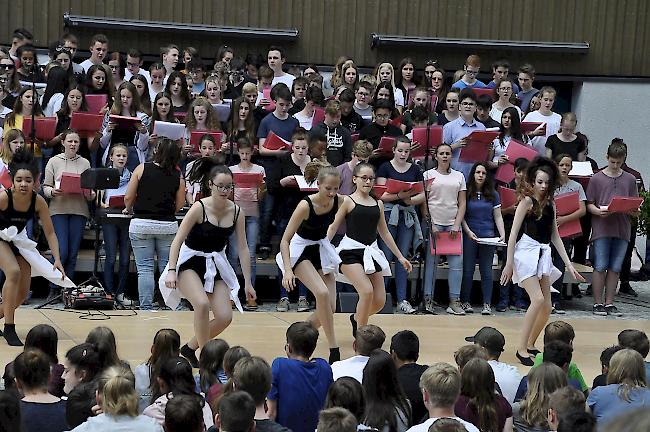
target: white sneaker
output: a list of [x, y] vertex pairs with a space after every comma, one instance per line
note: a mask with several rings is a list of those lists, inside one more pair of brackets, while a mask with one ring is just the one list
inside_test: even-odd
[[123, 306], [128, 307], [132, 307], [137, 306], [137, 302], [128, 298], [123, 293], [118, 295], [117, 294], [116, 301], [119, 303]]
[[306, 298], [307, 297], [299, 297], [299, 299], [297, 309], [298, 312], [307, 312], [311, 310], [311, 307], [309, 303]]
[[462, 303], [461, 307], [465, 312], [466, 313], [473, 313], [474, 311], [470, 303]]
[[425, 309], [428, 313], [433, 314], [437, 313], [435, 311], [435, 309], [434, 302], [432, 297], [425, 297]]
[[449, 304], [448, 308], [446, 309], [447, 313], [454, 315], [465, 315], [466, 313], [461, 304], [459, 300], [451, 300]]
[[481, 314], [484, 315], [492, 315], [492, 313], [491, 306], [488, 304], [484, 304], [483, 307]]
[[406, 299], [402, 301], [401, 301], [398, 306], [399, 310], [406, 314], [412, 314], [416, 312], [416, 310]]
[[276, 306], [276, 311], [279, 312], [285, 312], [289, 311], [290, 305], [289, 299], [286, 297], [282, 297], [279, 301]]

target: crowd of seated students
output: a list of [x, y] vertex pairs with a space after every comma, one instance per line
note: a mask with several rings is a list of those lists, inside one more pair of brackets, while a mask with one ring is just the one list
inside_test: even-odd
[[[116, 220], [103, 224], [106, 259], [104, 288], [126, 307], [138, 304], [126, 296], [126, 260], [132, 248], [137, 263], [139, 306], [146, 310], [154, 307], [154, 255], [160, 269], [166, 264], [175, 229], [174, 213], [197, 200], [198, 186], [184, 182], [196, 157], [217, 157], [237, 173], [262, 173], [260, 188], [235, 188], [234, 200], [245, 208], [249, 250], [253, 263], [273, 255], [271, 236], [281, 233], [296, 203], [307, 194], [296, 187], [296, 180], [312, 158], [323, 158], [338, 169], [361, 160], [358, 149], [369, 144], [373, 150], [367, 158], [377, 170], [378, 184], [387, 180], [418, 181], [425, 170], [438, 177], [426, 190], [427, 200], [408, 190], [401, 197], [386, 193], [377, 197], [386, 202], [385, 213], [403, 256], [414, 258], [430, 231], [454, 231], [463, 237], [464, 256], [449, 256], [449, 314], [462, 315], [472, 312], [472, 281], [475, 262], [480, 264], [482, 279], [482, 314], [492, 314], [493, 303], [500, 313], [510, 307], [526, 308], [520, 289], [512, 284], [500, 288], [497, 302], [493, 300], [492, 263], [495, 248], [477, 243], [479, 237], [499, 237], [507, 241], [514, 207], [503, 208], [496, 186], [519, 187], [494, 179], [503, 165], [515, 165], [518, 172], [525, 170], [525, 162], [508, 160], [507, 149], [515, 141], [563, 164], [591, 161], [594, 173], [599, 168], [588, 156], [588, 138], [578, 131], [576, 114], [553, 112], [557, 92], [551, 87], [534, 88], [535, 70], [531, 64], [520, 65], [514, 78], [509, 62], [498, 58], [491, 66], [491, 82], [480, 81], [481, 57], [470, 54], [453, 80], [434, 60], [419, 64], [407, 57], [396, 66], [382, 61], [372, 73], [363, 74], [352, 58], [340, 57], [330, 78], [313, 66], [287, 68], [285, 52], [280, 46], [270, 46], [265, 61], [261, 55], [241, 56], [229, 47], [221, 47], [211, 68], [193, 46], [180, 49], [172, 43], [160, 49], [160, 59], [145, 70], [143, 54], [135, 46], [125, 53], [111, 52], [108, 38], [100, 33], [92, 37], [88, 46], [90, 57], [79, 64], [74, 62], [80, 42], [70, 32], [50, 44], [49, 62], [41, 74], [31, 33], [25, 29], [15, 30], [10, 48], [0, 50], [0, 96], [3, 120], [1, 162], [6, 165], [16, 147], [31, 145], [43, 168], [42, 193], [49, 200], [67, 276], [74, 276], [83, 229], [97, 208], [111, 212], [125, 202], [128, 208], [135, 203], [133, 221]], [[623, 274], [620, 292], [637, 295], [629, 284], [630, 257], [636, 229], [627, 214], [609, 214], [600, 207], [612, 196], [608, 184], [621, 177], [626, 185], [625, 195], [634, 195], [644, 187], [640, 174], [625, 164], [626, 151], [622, 140], [616, 139], [616, 152], [607, 155], [609, 165], [595, 175], [587, 188], [563, 174], [561, 192], [580, 192], [580, 211], [560, 217], [560, 224], [580, 219], [582, 235], [564, 240], [574, 262], [593, 265], [594, 315], [622, 315], [614, 303], [619, 274]], [[121, 175], [119, 187], [101, 194], [68, 195], [59, 186], [63, 173], [77, 174], [90, 167], [116, 167]], [[104, 118], [100, 129], [92, 131], [70, 131], [75, 113], [90, 111], [89, 95], [104, 97], [105, 106], [95, 107]], [[498, 132], [484, 160], [467, 161], [460, 156], [469, 143], [468, 134], [489, 129]], [[55, 136], [33, 142], [22, 130], [24, 120], [31, 116], [56, 118]], [[452, 147], [448, 158], [413, 138], [413, 128], [442, 127], [442, 141]], [[395, 293], [399, 311], [412, 314], [414, 293], [406, 292], [406, 274], [397, 266]], [[427, 269], [424, 290], [426, 310], [434, 312], [435, 265], [439, 259], [425, 250]], [[162, 121], [185, 126], [181, 139], [169, 143], [155, 126]], [[555, 312], [562, 313], [560, 297], [579, 293], [567, 291], [559, 280], [553, 302]], [[298, 311], [310, 310], [305, 288], [299, 285]], [[288, 294], [281, 289], [277, 311], [290, 310]], [[33, 78], [46, 86], [35, 95], [28, 82]], [[145, 193], [155, 195], [146, 205], [134, 198]], [[399, 145], [383, 147], [384, 137], [393, 137]], [[429, 154], [415, 158], [411, 153], [426, 146]], [[119, 278], [114, 282], [113, 270], [119, 253]], [[256, 309], [255, 300], [248, 299], [247, 309]], [[540, 123], [544, 125], [523, 128], [522, 123]], [[451, 178], [456, 192], [445, 189]], [[237, 257], [233, 240], [229, 256]], [[586, 244], [594, 239], [588, 257]], [[119, 116], [132, 118], [131, 122], [118, 120]]]
[[111, 330], [103, 326], [92, 329], [85, 342], [70, 348], [58, 364], [58, 335], [54, 328], [44, 323], [31, 328], [24, 351], [5, 367], [0, 402], [0, 431], [164, 431], [168, 432], [247, 431], [301, 432], [370, 430], [391, 432], [446, 431], [528, 432], [555, 431], [645, 431], [650, 413], [649, 362], [645, 361], [650, 345], [646, 333], [632, 328], [619, 333], [616, 347], [606, 349], [602, 375], [595, 378], [593, 387], [586, 386], [578, 365], [571, 361], [571, 345], [558, 339], [575, 336], [569, 323], [555, 320], [546, 327], [544, 353], [523, 378], [515, 367], [498, 361], [506, 342], [502, 333], [494, 327], [482, 327], [476, 334], [465, 338], [471, 344], [459, 346], [452, 363], [418, 364], [422, 342], [414, 332], [404, 329], [391, 336], [389, 346], [385, 346], [386, 333], [376, 325], [359, 326], [353, 345], [356, 355], [332, 364], [314, 355], [320, 333], [308, 322], [295, 322], [286, 330], [286, 357], [275, 358], [272, 363], [241, 346], [231, 346], [223, 339], [214, 339], [202, 349], [198, 373], [179, 353], [180, 337], [174, 329], [161, 329], [155, 335], [148, 360], [134, 368], [118, 356], [119, 347]]

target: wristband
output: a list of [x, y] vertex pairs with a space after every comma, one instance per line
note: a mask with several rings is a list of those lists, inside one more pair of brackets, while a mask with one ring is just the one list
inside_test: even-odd
[[169, 267], [168, 272], [171, 271], [176, 271], [176, 268], [170, 268]]

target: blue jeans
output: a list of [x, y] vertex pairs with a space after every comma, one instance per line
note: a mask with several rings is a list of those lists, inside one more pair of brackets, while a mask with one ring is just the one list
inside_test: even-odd
[[[400, 212], [397, 226], [392, 225], [388, 225], [388, 229], [402, 255], [407, 257], [413, 242], [414, 232], [415, 226], [408, 228], [405, 223], [404, 213]], [[394, 275], [396, 290], [396, 295], [398, 303], [406, 299], [406, 293], [408, 273], [397, 260], [394, 267]], [[394, 256], [392, 252], [384, 242], [380, 240], [380, 246], [386, 257], [389, 262], [393, 260]], [[390, 277], [385, 277], [384, 280], [386, 289], [387, 289], [391, 279]], [[391, 214], [387, 210], [384, 214], [387, 224]]]
[[[251, 264], [251, 284], [255, 287], [256, 271], [256, 251], [259, 227], [259, 221], [257, 216], [245, 216], [245, 225], [246, 237]], [[236, 269], [238, 261], [237, 238], [236, 232], [229, 237], [229, 244], [228, 255], [231, 266]]]
[[604, 237], [593, 240], [594, 260], [594, 270], [600, 272], [604, 272], [608, 270], [618, 273], [620, 273], [625, 255], [628, 245], [628, 241], [618, 238], [608, 237]]
[[[463, 264], [463, 255], [449, 255], [447, 257], [449, 268], [448, 274], [449, 296], [450, 300], [457, 300], [460, 298]], [[431, 255], [430, 250], [425, 251], [426, 259], [425, 263], [424, 286], [424, 294], [429, 297], [433, 297], [433, 288], [435, 284], [438, 260], [438, 256]], [[435, 227], [440, 231], [444, 232], [451, 231], [452, 226], [444, 226], [435, 224]]]
[[478, 243], [466, 236], [463, 236], [463, 273], [461, 295], [461, 302], [470, 304], [475, 264], [478, 258], [483, 300], [483, 304], [491, 304], [493, 285], [492, 263], [496, 246], [483, 245]]
[[154, 253], [157, 257], [158, 270], [161, 273], [168, 261], [171, 244], [175, 236], [174, 234], [143, 234], [129, 233], [129, 236], [135, 257], [138, 276], [138, 287], [140, 307], [141, 310], [151, 310], [153, 307], [153, 299], [155, 286], [154, 271]]
[[270, 246], [271, 240], [271, 223], [272, 219], [275, 200], [275, 196], [267, 192], [264, 196], [261, 203], [261, 213], [259, 219], [259, 243], [263, 246]]
[[[125, 223], [119, 224], [106, 223], [102, 225], [105, 251], [105, 258], [103, 275], [104, 285], [107, 292], [116, 296], [125, 292], [129, 273], [130, 255], [129, 224]], [[119, 273], [117, 290], [114, 286], [114, 266], [119, 249]]]
[[[280, 298], [287, 297], [289, 296], [288, 292], [282, 285], [282, 271], [278, 268], [278, 280], [280, 287]], [[284, 233], [288, 225], [289, 219], [283, 219], [278, 222], [277, 229], [279, 233]], [[299, 280], [297, 284], [298, 288], [299, 297], [306, 297], [307, 293], [307, 289], [305, 285]]]
[[70, 214], [58, 214], [51, 217], [58, 241], [61, 260], [63, 266], [66, 274], [70, 279], [74, 278], [78, 254], [87, 218], [85, 216]]

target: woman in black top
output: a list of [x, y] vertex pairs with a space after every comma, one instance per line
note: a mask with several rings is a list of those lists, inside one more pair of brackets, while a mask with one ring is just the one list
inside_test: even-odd
[[554, 162], [546, 158], [537, 157], [528, 167], [519, 189], [520, 202], [517, 206], [507, 248], [507, 259], [501, 277], [501, 285], [505, 285], [511, 280], [519, 285], [527, 292], [530, 299], [530, 305], [525, 315], [516, 356], [523, 365], [530, 366], [534, 364], [532, 357], [541, 352], [535, 348], [535, 343], [546, 323], [552, 309], [550, 293], [551, 284], [562, 275], [552, 264], [550, 243], [552, 242], [565, 264], [567, 270], [575, 279], [584, 282], [584, 278], [575, 270], [566, 252], [558, 232], [555, 208], [553, 202], [553, 195], [559, 180], [559, 171]]
[[318, 180], [318, 192], [301, 200], [292, 215], [282, 237], [277, 263], [283, 272], [282, 286], [288, 290], [293, 290], [296, 285], [296, 276], [316, 297], [316, 312], [307, 319], [318, 327], [322, 323], [330, 348], [329, 363], [340, 360], [340, 354], [334, 333], [333, 316], [336, 306], [336, 284], [335, 275], [339, 261], [333, 246], [327, 238], [327, 229], [334, 220], [335, 215], [344, 199], [337, 194], [340, 186], [340, 172], [335, 168], [317, 159], [308, 164], [305, 170], [305, 178], [308, 183]]
[[353, 169], [353, 180], [356, 190], [344, 200], [328, 230], [327, 237], [331, 240], [345, 218], [346, 223], [346, 234], [337, 248], [342, 262], [339, 269], [357, 291], [359, 295], [356, 312], [350, 316], [355, 337], [357, 325], [366, 325], [370, 315], [377, 313], [384, 307], [386, 297], [383, 276], [391, 276], [390, 265], [377, 243], [378, 234], [407, 272], [412, 270], [412, 264], [402, 255], [388, 229], [383, 213], [383, 203], [370, 195], [375, 182], [375, 170], [369, 163], [360, 163]]
[[559, 132], [549, 137], [548, 138], [545, 145], [546, 149], [546, 156], [554, 160], [559, 154], [569, 154], [573, 161], [586, 161], [586, 154], [587, 146], [585, 140], [579, 135], [575, 133], [577, 125], [577, 118], [575, 114], [571, 112], [567, 112], [562, 115]]
[[[33, 266], [44, 262], [46, 266], [39, 269], [53, 270], [47, 276], [51, 282], [67, 286], [74, 286], [70, 280], [65, 278], [64, 269], [60, 260], [58, 243], [49, 212], [48, 205], [44, 198], [34, 192], [34, 184], [39, 174], [38, 165], [29, 150], [17, 149], [9, 165], [9, 171], [13, 181], [13, 187], [0, 194], [0, 269], [7, 276], [3, 287], [3, 300], [0, 317], [5, 317], [4, 336], [10, 346], [23, 346], [16, 333], [14, 317], [15, 310], [26, 298], [29, 291]], [[26, 223], [38, 215], [54, 260], [53, 268], [36, 250], [34, 242], [28, 239], [25, 230]]]
[[[200, 182], [202, 186], [202, 195], [206, 197], [194, 203], [183, 219], [171, 247], [169, 263], [162, 274], [159, 285], [168, 305], [174, 308], [174, 302], [180, 299], [180, 295], [169, 291], [178, 288], [181, 295], [189, 300], [194, 310], [194, 326], [195, 336], [181, 348], [181, 354], [193, 364], [198, 365], [195, 351], [226, 329], [232, 321], [231, 299], [240, 311], [242, 311], [237, 294], [239, 289], [237, 277], [225, 254], [225, 248], [232, 233], [237, 232], [239, 257], [245, 284], [246, 298], [256, 299], [256, 293], [251, 283], [250, 258], [247, 247], [245, 227], [245, 216], [237, 205], [228, 199], [233, 189], [233, 175], [227, 167], [220, 165], [212, 158], [203, 158], [196, 161], [187, 177], [192, 182]], [[209, 314], [211, 310], [215, 318], [209, 320]]]
[[180, 148], [176, 141], [160, 138], [155, 149], [153, 161], [141, 164], [133, 171], [125, 196], [125, 213], [134, 213], [129, 228], [129, 234], [135, 258], [138, 275], [138, 289], [141, 310], [151, 310], [153, 306], [154, 282], [154, 254], [157, 255], [158, 268], [161, 272], [167, 263], [171, 244], [178, 229], [175, 213], [181, 209], [185, 202], [185, 182], [177, 166], [180, 156]]

